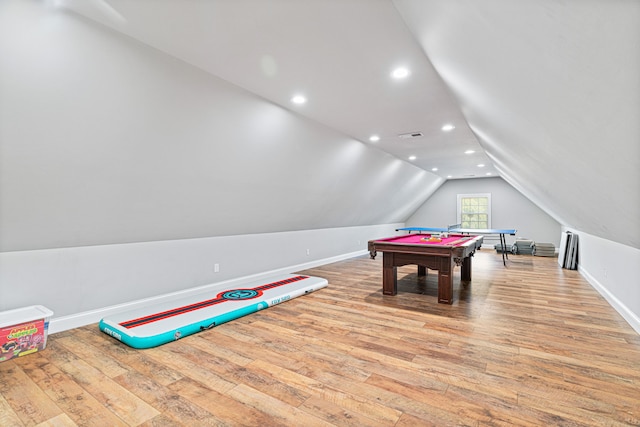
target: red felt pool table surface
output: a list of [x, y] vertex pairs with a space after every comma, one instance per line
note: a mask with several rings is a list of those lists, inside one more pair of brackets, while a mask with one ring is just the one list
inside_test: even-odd
[[453, 271], [455, 266], [461, 266], [461, 280], [465, 282], [471, 281], [471, 258], [477, 249], [481, 246], [483, 238], [479, 236], [456, 234], [450, 234], [439, 241], [428, 241], [430, 235], [420, 234], [412, 234], [408, 235], [397, 236], [369, 241], [368, 245], [371, 257], [374, 260], [378, 251], [383, 252], [383, 295], [397, 295], [397, 267], [412, 264], [418, 265], [418, 275], [423, 276], [427, 274], [427, 268], [438, 271], [438, 303], [453, 304]]
[[441, 241], [427, 241], [432, 236], [428, 234], [409, 234], [411, 235], [395, 236], [390, 238], [380, 239], [378, 241], [383, 241], [388, 243], [407, 244], [427, 245], [446, 246], [461, 246], [466, 242], [476, 237], [476, 236], [463, 235], [459, 234], [452, 234], [447, 237], [439, 237]]

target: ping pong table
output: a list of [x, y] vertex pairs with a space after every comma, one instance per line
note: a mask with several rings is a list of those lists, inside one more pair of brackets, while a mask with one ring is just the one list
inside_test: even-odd
[[408, 227], [396, 229], [396, 231], [403, 231], [425, 233], [447, 233], [449, 232], [465, 234], [492, 235], [498, 235], [500, 240], [501, 249], [503, 261], [503, 265], [506, 266], [506, 259], [508, 259], [506, 240], [506, 235], [516, 235], [517, 229], [480, 229], [462, 228], [459, 223], [455, 225], [452, 225], [445, 228], [441, 227]]

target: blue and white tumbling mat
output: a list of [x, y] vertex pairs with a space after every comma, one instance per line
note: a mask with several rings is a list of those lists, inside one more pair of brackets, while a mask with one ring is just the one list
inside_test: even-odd
[[111, 315], [102, 319], [98, 325], [101, 331], [134, 348], [151, 348], [199, 332], [314, 291], [328, 286], [327, 279], [302, 275], [287, 275], [257, 281], [243, 283], [241, 288], [229, 289], [230, 285], [209, 288], [201, 293], [167, 302]]

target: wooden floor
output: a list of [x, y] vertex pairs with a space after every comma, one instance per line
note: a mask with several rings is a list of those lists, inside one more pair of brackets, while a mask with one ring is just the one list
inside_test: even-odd
[[170, 426], [174, 425], [299, 426], [426, 426], [469, 425], [595, 426], [640, 425], [640, 337], [577, 272], [558, 268], [556, 259], [513, 255], [506, 269], [495, 252], [481, 251], [473, 259], [473, 283], [462, 287], [456, 268], [455, 302], [451, 306], [436, 303], [436, 273], [418, 279], [415, 266], [399, 268], [399, 295], [381, 295], [381, 259], [356, 258], [303, 272], [327, 278], [330, 287], [160, 347], [146, 350], [132, 349], [101, 333], [95, 325], [51, 335], [45, 351], [0, 363], [0, 426]]

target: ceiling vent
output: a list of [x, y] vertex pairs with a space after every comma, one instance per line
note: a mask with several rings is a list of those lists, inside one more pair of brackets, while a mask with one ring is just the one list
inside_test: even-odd
[[409, 132], [411, 133], [399, 134], [398, 136], [399, 138], [404, 139], [411, 139], [420, 137], [424, 136], [422, 132]]

